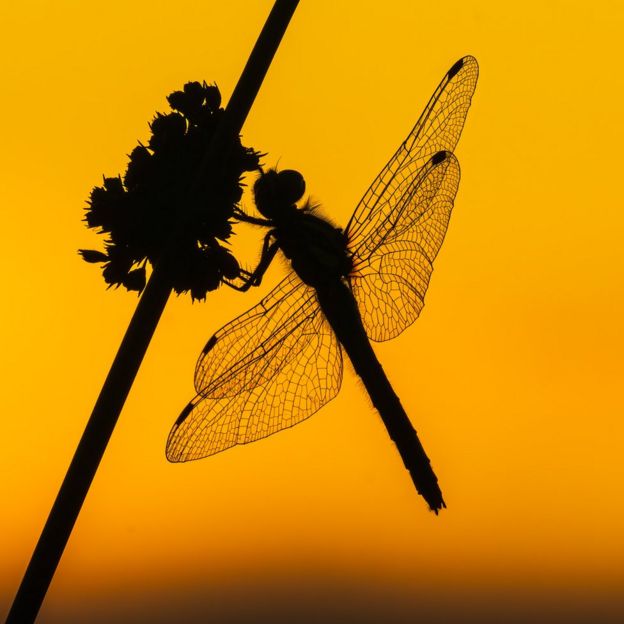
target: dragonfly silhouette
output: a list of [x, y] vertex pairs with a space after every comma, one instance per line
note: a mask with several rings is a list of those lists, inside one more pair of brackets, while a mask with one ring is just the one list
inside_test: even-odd
[[270, 170], [261, 174], [254, 186], [255, 203], [263, 218], [238, 213], [238, 219], [269, 228], [258, 267], [238, 287], [241, 291], [258, 284], [279, 248], [290, 261], [293, 271], [257, 305], [223, 327], [209, 339], [197, 363], [195, 374], [196, 397], [185, 407], [170, 432], [167, 444], [167, 458], [174, 462], [200, 459], [238, 444], [252, 442], [305, 420], [338, 394], [342, 378], [342, 346], [366, 388], [405, 464], [417, 489], [435, 513], [446, 506], [428, 458], [368, 339], [382, 341], [396, 337], [419, 316], [432, 271], [432, 263], [444, 240], [460, 178], [459, 164], [452, 152], [458, 142], [477, 81], [478, 65], [474, 57], [466, 56], [453, 65], [435, 91], [413, 130], [372, 184], [356, 208], [344, 232], [323, 219], [308, 202], [301, 209], [296, 206], [306, 187], [298, 172]]

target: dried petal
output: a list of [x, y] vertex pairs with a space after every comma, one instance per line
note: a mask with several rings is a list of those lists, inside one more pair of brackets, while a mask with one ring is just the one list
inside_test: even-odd
[[167, 100], [172, 109], [180, 112], [183, 114], [187, 114], [187, 107], [188, 99], [186, 94], [182, 91], [176, 91], [167, 96]]
[[240, 268], [238, 263], [234, 256], [227, 250], [221, 247], [219, 250], [219, 265], [224, 276], [229, 279], [233, 279], [239, 276], [240, 272]]
[[164, 149], [173, 143], [178, 141], [183, 137], [186, 130], [186, 121], [183, 116], [177, 113], [172, 113], [167, 115], [158, 114], [154, 119], [150, 125], [152, 132], [152, 136], [149, 142], [149, 146], [156, 151]]
[[145, 286], [146, 280], [146, 271], [144, 266], [143, 266], [129, 272], [123, 280], [123, 284], [128, 290], [141, 292]]
[[109, 259], [107, 255], [101, 251], [81, 249], [77, 251], [87, 263], [96, 263], [107, 262]]
[[123, 186], [121, 178], [119, 176], [111, 178], [104, 178], [104, 186], [105, 190], [113, 195], [119, 196], [124, 194], [125, 190]]
[[206, 85], [204, 82], [205, 98], [207, 107], [212, 111], [216, 111], [220, 107], [221, 103], [221, 95], [219, 90], [216, 84], [210, 85]]
[[198, 109], [201, 105], [204, 100], [205, 96], [205, 90], [204, 86], [200, 83], [196, 81], [192, 81], [185, 84], [183, 88], [184, 89], [184, 93], [187, 97], [187, 100], [189, 107]]

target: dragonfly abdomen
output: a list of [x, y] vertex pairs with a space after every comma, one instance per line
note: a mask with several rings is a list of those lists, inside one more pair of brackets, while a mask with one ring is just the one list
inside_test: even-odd
[[373, 350], [367, 337], [358, 311], [356, 302], [348, 286], [341, 280], [335, 280], [317, 289], [319, 303], [326, 317], [352, 363], [357, 374], [361, 378], [374, 405], [381, 417], [391, 438], [396, 445], [405, 466], [409, 472], [418, 492], [424, 497], [431, 509], [437, 514], [441, 508], [446, 507], [436, 477], [429, 460], [408, 417]]

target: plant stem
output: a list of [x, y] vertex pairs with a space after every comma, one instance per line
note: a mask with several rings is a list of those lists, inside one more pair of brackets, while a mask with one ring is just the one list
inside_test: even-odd
[[[23, 624], [34, 621], [38, 613], [121, 411], [170, 294], [171, 289], [167, 276], [167, 256], [175, 247], [175, 232], [167, 250], [154, 270], [138, 304], [101, 391], [32, 556], [7, 618], [7, 624]], [[222, 119], [203, 160], [195, 187], [209, 189], [214, 182], [231, 139], [239, 134], [289, 22], [298, 4], [298, 0], [276, 0], [232, 95]], [[183, 206], [181, 202], [180, 224], [184, 222], [185, 216], [194, 206]], [[190, 197], [195, 197], [191, 189]]]

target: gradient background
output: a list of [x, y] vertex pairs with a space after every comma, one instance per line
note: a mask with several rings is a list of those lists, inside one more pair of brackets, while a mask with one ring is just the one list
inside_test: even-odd
[[[624, 434], [622, 381], [624, 272], [621, 172], [624, 8], [621, 2], [523, 2], [509, 8], [497, 2], [347, 2], [302, 0], [243, 132], [244, 142], [268, 153], [265, 164], [301, 169], [314, 196], [337, 223], [344, 225], [366, 187], [406, 135], [446, 70], [463, 54], [474, 53], [481, 65], [480, 82], [457, 153], [464, 171], [456, 208], [420, 321], [397, 339], [375, 348], [432, 458], [449, 507], [438, 518], [426, 511], [359, 382], [348, 369], [340, 396], [307, 422], [272, 438], [195, 463], [170, 466], [163, 457], [166, 436], [179, 411], [191, 396], [194, 362], [206, 339], [226, 321], [254, 304], [284, 273], [278, 261], [260, 289], [244, 295], [222, 289], [201, 305], [172, 297], [148, 352], [41, 612], [40, 622], [411, 622], [609, 622], [624, 617]], [[2, 434], [0, 438], [0, 615], [6, 613], [136, 302], [135, 295], [106, 289], [97, 269], [81, 261], [75, 250], [101, 244], [81, 223], [86, 197], [103, 176], [123, 172], [131, 147], [148, 136], [147, 124], [156, 110], [167, 111], [165, 95], [189, 80], [217, 81], [227, 99], [273, 2], [95, 2], [4, 0], [0, 9], [2, 72], [0, 168]], [[261, 232], [252, 229], [236, 238], [236, 253], [251, 264], [257, 257]]]

